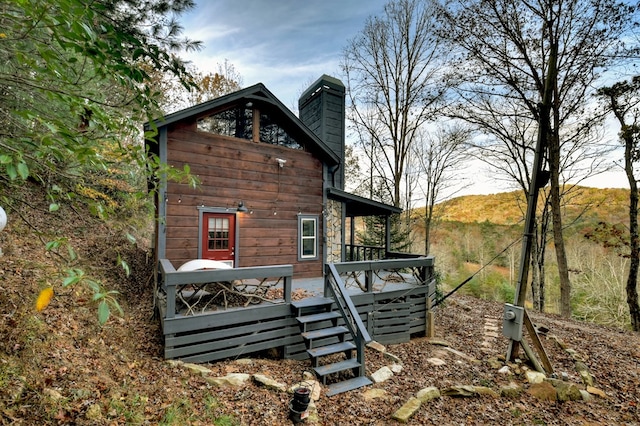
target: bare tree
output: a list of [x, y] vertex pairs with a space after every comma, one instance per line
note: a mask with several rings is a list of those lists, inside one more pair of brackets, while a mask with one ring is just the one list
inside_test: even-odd
[[630, 261], [626, 284], [627, 302], [629, 309], [632, 328], [636, 332], [640, 331], [640, 303], [638, 297], [638, 275], [640, 268], [640, 241], [638, 219], [638, 204], [639, 200], [637, 179], [634, 173], [634, 166], [640, 158], [640, 77], [634, 77], [631, 82], [619, 82], [610, 87], [599, 89], [599, 95], [605, 104], [605, 108], [615, 116], [621, 126], [620, 137], [625, 147], [624, 162], [624, 168], [630, 187], [629, 210], [629, 225], [628, 254]]
[[222, 63], [217, 64], [217, 70], [210, 72], [203, 72], [199, 70], [194, 66], [189, 67], [189, 72], [191, 76], [191, 86], [186, 86], [180, 81], [171, 75], [165, 73], [157, 72], [153, 75], [156, 87], [160, 92], [162, 96], [161, 102], [161, 108], [165, 114], [173, 112], [208, 101], [241, 89], [243, 80], [241, 75], [229, 61], [226, 60]]
[[368, 18], [364, 28], [344, 49], [342, 68], [346, 78], [349, 103], [348, 115], [363, 151], [370, 158], [371, 180], [379, 178], [389, 194], [393, 205], [400, 207], [402, 201], [402, 191], [408, 157], [421, 127], [433, 116], [435, 107], [442, 96], [442, 61], [444, 54], [434, 32], [436, 21], [434, 4], [428, 1], [412, 0], [398, 0], [387, 3], [381, 16]]
[[539, 0], [532, 2], [505, 0], [454, 0], [443, 5], [441, 12], [445, 26], [441, 34], [459, 49], [459, 56], [453, 67], [459, 80], [460, 109], [456, 114], [479, 126], [486, 132], [509, 144], [510, 161], [516, 158], [521, 162], [515, 174], [525, 183], [528, 145], [518, 146], [533, 138], [504, 138], [505, 133], [512, 136], [513, 126], [503, 127], [504, 122], [525, 124], [515, 128], [530, 131], [532, 122], [543, 135], [550, 181], [549, 191], [554, 240], [561, 290], [561, 312], [565, 317], [571, 315], [569, 270], [564, 247], [561, 202], [562, 189], [568, 180], [583, 175], [575, 158], [591, 160], [584, 166], [589, 170], [599, 167], [597, 147], [590, 138], [602, 118], [591, 112], [587, 102], [600, 73], [617, 59], [625, 47], [621, 36], [627, 30], [635, 12], [633, 7], [621, 5], [614, 0]]
[[431, 230], [437, 219], [436, 205], [442, 200], [443, 195], [449, 196], [464, 185], [458, 172], [468, 158], [466, 150], [470, 134], [469, 130], [459, 126], [440, 126], [433, 132], [423, 136], [413, 148], [419, 177], [417, 184], [425, 199], [425, 211], [423, 219], [425, 232], [424, 247], [424, 253], [429, 255]]

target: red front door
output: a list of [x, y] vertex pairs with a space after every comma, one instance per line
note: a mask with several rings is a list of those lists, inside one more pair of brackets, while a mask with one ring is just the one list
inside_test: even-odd
[[229, 262], [231, 266], [234, 266], [235, 254], [235, 214], [211, 213], [203, 213], [202, 251], [201, 258]]

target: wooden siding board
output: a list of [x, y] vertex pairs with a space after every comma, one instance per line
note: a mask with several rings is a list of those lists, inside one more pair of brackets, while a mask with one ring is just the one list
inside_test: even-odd
[[298, 325], [294, 318], [282, 318], [274, 320], [255, 323], [251, 323], [240, 326], [220, 328], [212, 331], [207, 331], [174, 336], [165, 340], [166, 346], [177, 347], [191, 344], [199, 342], [213, 341], [227, 338], [231, 336], [237, 336], [252, 333], [259, 330], [261, 331], [273, 329], [278, 329], [295, 328], [294, 332], [298, 331]]
[[237, 348], [233, 348], [216, 352], [211, 352], [188, 356], [181, 358], [184, 362], [200, 363], [209, 362], [230, 358], [234, 358], [265, 350], [288, 345], [296, 341], [295, 336], [292, 336], [287, 338], [283, 338], [275, 342], [271, 341], [266, 341], [247, 345]]
[[[272, 258], [279, 255], [278, 263], [290, 263], [295, 265], [296, 276], [316, 276], [322, 273], [322, 251], [317, 261], [306, 262], [298, 267], [297, 215], [299, 211], [311, 214], [321, 214], [323, 198], [323, 165], [321, 160], [309, 152], [268, 144], [209, 134], [185, 128], [172, 128], [168, 133], [167, 163], [179, 168], [188, 163], [192, 173], [200, 178], [201, 183], [196, 189], [184, 184], [169, 182], [167, 186], [167, 210], [165, 222], [168, 231], [165, 235], [166, 257], [179, 264], [198, 257], [198, 206], [235, 209], [241, 199], [254, 214], [238, 214], [239, 240], [237, 265], [244, 266], [273, 264]], [[275, 158], [283, 158], [288, 161], [283, 168], [279, 168]], [[320, 226], [319, 235], [324, 235], [324, 230]], [[275, 208], [278, 214], [272, 215]]]
[[406, 322], [402, 324], [392, 325], [383, 325], [374, 327], [374, 331], [377, 336], [381, 336], [393, 334], [409, 334], [409, 326]]
[[279, 305], [241, 308], [231, 311], [218, 312], [189, 316], [177, 316], [174, 318], [167, 318], [165, 321], [164, 334], [175, 334], [218, 327], [229, 326], [288, 316], [291, 315], [289, 305], [285, 304], [277, 304]]
[[246, 335], [231, 337], [224, 339], [193, 344], [177, 348], [167, 347], [165, 350], [165, 357], [174, 358], [181, 358], [185, 356], [193, 354], [211, 352], [211, 353], [226, 349], [264, 342], [270, 342], [275, 346], [281, 346], [278, 342], [284, 338], [289, 338], [294, 335], [299, 334], [299, 330], [292, 328], [283, 328], [267, 331], [257, 330]]
[[388, 345], [405, 343], [410, 341], [410, 333], [398, 334], [381, 335], [375, 339], [381, 344]]

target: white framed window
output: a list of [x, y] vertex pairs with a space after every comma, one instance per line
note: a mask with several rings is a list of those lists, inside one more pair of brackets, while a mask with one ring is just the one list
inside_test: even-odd
[[298, 225], [299, 245], [298, 256], [299, 260], [311, 260], [318, 259], [318, 216], [308, 215], [298, 215]]

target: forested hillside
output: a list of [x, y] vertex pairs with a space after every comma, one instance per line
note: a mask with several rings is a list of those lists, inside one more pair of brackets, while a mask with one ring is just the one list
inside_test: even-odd
[[[438, 205], [438, 218], [431, 235], [431, 254], [436, 256], [436, 264], [442, 280], [442, 288], [445, 293], [473, 275], [472, 279], [461, 288], [460, 292], [486, 299], [513, 302], [521, 252], [521, 241], [526, 203], [521, 192], [515, 191], [488, 195], [471, 195], [454, 198]], [[572, 285], [572, 311], [574, 317], [603, 324], [628, 328], [629, 322], [624, 289], [628, 260], [612, 247], [607, 247], [587, 237], [601, 221], [624, 230], [628, 225], [628, 190], [573, 187], [568, 193], [564, 207], [565, 232]], [[546, 312], [559, 313], [558, 306], [559, 292], [553, 245], [549, 243], [545, 256]], [[424, 234], [422, 223], [416, 219], [414, 227], [413, 244], [414, 252], [419, 252]], [[421, 212], [418, 208], [413, 215], [418, 218]]]
[[[488, 222], [499, 225], [511, 225], [523, 222], [526, 209], [526, 201], [522, 191], [515, 191], [484, 195], [472, 195], [456, 197], [439, 204], [440, 220], [445, 221], [472, 223]], [[566, 217], [569, 221], [578, 220], [585, 223], [603, 221], [614, 223], [628, 223], [628, 215], [629, 193], [628, 189], [612, 188], [607, 189], [575, 186], [571, 189], [564, 206]], [[540, 206], [544, 197], [541, 196], [539, 202]]]

